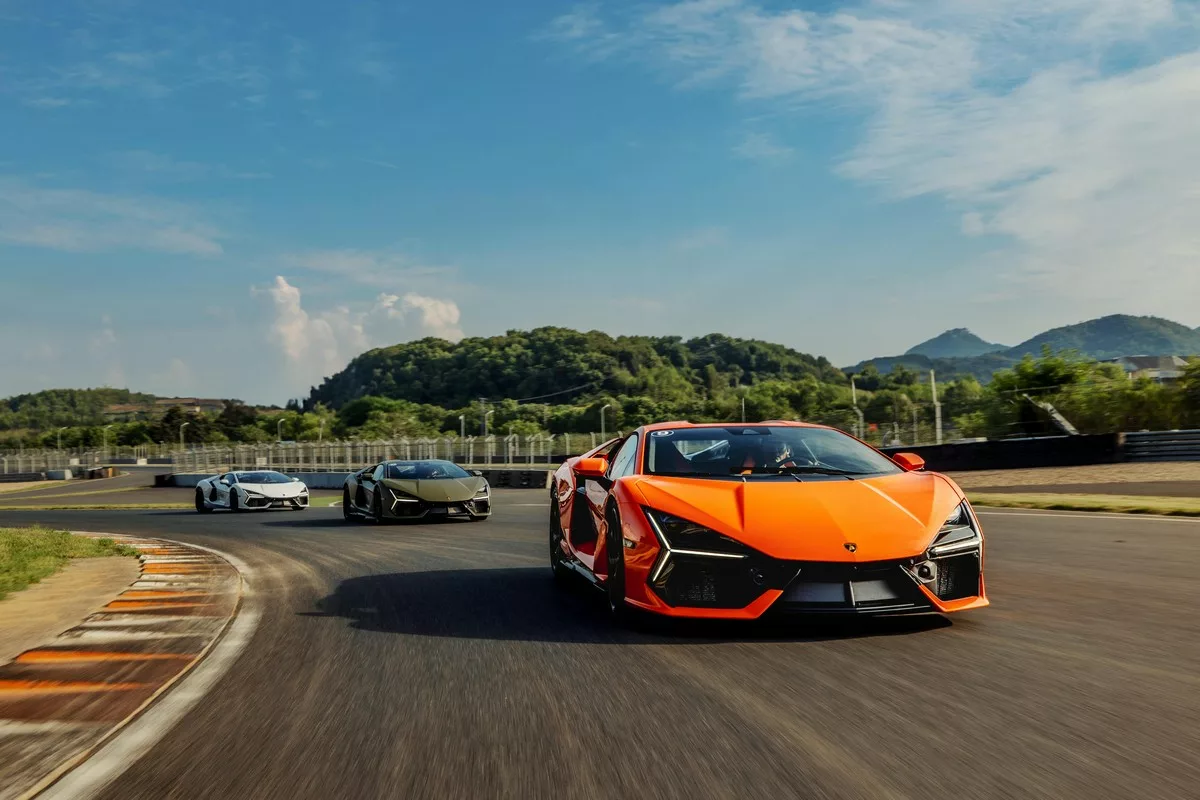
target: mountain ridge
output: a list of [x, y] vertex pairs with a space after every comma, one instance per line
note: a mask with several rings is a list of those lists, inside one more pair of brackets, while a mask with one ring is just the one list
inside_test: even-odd
[[1171, 355], [1188, 356], [1200, 354], [1200, 328], [1195, 329], [1161, 317], [1113, 314], [1046, 330], [1013, 347], [965, 357], [934, 357], [915, 351], [924, 345], [960, 331], [970, 332], [964, 328], [952, 329], [899, 355], [874, 357], [842, 369], [845, 373], [859, 373], [870, 363], [883, 374], [900, 365], [919, 370], [933, 369], [948, 376], [969, 374], [986, 381], [996, 370], [1012, 366], [1026, 355], [1038, 356], [1045, 347], [1055, 352], [1071, 349], [1086, 357], [1100, 360], [1139, 355]]
[[931, 358], [969, 358], [1009, 349], [1007, 345], [988, 342], [966, 328], [953, 328], [908, 349], [903, 355], [921, 355]]

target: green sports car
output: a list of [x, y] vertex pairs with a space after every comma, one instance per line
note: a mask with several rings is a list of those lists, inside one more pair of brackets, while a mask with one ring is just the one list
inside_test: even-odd
[[491, 515], [490, 487], [480, 472], [466, 470], [450, 461], [438, 460], [394, 460], [379, 463], [349, 475], [344, 484], [342, 505], [344, 518], [349, 521], [367, 519], [379, 522], [390, 520], [466, 519], [472, 521], [482, 521]]

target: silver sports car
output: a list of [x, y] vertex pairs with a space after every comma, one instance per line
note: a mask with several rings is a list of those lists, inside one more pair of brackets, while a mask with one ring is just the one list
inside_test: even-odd
[[309, 505], [309, 490], [305, 483], [274, 471], [234, 471], [204, 479], [197, 484], [195, 492], [195, 509], [201, 513], [209, 513], [215, 509], [228, 509], [234, 512], [275, 508], [288, 508], [294, 510], [306, 510]]

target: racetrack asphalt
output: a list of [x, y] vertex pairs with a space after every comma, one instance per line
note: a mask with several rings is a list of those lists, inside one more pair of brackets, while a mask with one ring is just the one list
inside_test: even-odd
[[496, 490], [494, 518], [486, 522], [406, 526], [346, 525], [335, 507], [239, 515], [162, 511], [0, 511], [0, 525], [40, 523], [70, 528], [168, 537], [232, 553], [251, 567], [262, 618], [249, 646], [207, 697], [105, 791], [105, 798], [661, 797], [950, 798], [1192, 798], [1200, 784], [1200, 615], [1196, 615], [1200, 564], [1200, 520], [981, 510], [988, 541], [986, 573], [993, 607], [964, 615], [824, 624], [692, 625], [629, 631], [611, 627], [598, 592], [555, 590], [548, 570], [545, 493]]

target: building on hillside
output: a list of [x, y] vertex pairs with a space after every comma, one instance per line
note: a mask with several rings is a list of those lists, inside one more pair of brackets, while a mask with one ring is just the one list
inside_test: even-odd
[[1189, 362], [1186, 358], [1179, 356], [1140, 356], [1128, 356], [1105, 360], [1104, 363], [1112, 363], [1120, 366], [1130, 380], [1146, 378], [1156, 382], [1163, 383], [1178, 380]]
[[138, 404], [110, 404], [104, 410], [103, 414], [106, 420], [112, 422], [131, 422], [145, 419], [150, 415], [151, 407], [147, 404]]
[[164, 413], [167, 409], [177, 406], [190, 413], [219, 413], [225, 408], [225, 401], [220, 399], [192, 398], [156, 398], [154, 404], [159, 413]]
[[114, 422], [149, 421], [160, 419], [168, 409], [178, 406], [188, 413], [203, 413], [214, 414], [219, 413], [224, 409], [225, 401], [218, 399], [194, 398], [156, 398], [152, 403], [111, 404], [105, 408], [104, 415], [107, 420]]

